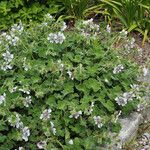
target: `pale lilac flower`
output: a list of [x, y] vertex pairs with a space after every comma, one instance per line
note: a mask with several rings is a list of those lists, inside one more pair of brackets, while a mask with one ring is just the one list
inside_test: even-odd
[[6, 94], [5, 93], [1, 95], [0, 96], [0, 104], [4, 103], [6, 100]]
[[19, 120], [21, 120], [18, 114], [14, 115], [16, 116], [11, 116], [8, 118], [8, 122], [9, 122], [11, 126], [18, 128], [16, 129], [23, 128], [23, 123]]
[[24, 93], [29, 95], [30, 94], [30, 90], [24, 89], [19, 88], [21, 89], [18, 90]]
[[19, 40], [19, 37], [15, 36], [16, 37], [13, 37], [11, 41], [9, 43], [13, 45], [13, 46], [17, 46], [16, 45]]
[[1, 70], [6, 71], [6, 70], [10, 70], [14, 67], [13, 66], [5, 62], [4, 62], [2, 66], [1, 65]]
[[71, 145], [73, 145], [73, 140], [71, 138], [68, 143]]
[[77, 119], [81, 114], [82, 116], [82, 111], [81, 110], [69, 116], [69, 118], [73, 118]]
[[53, 43], [62, 44], [66, 38], [63, 33], [59, 32], [57, 33], [50, 33], [47, 38], [47, 40], [51, 43]]
[[94, 103], [95, 102], [92, 102], [88, 111], [88, 115], [91, 115], [93, 111]]
[[69, 69], [67, 72], [67, 74], [68, 74], [70, 79], [73, 80], [74, 78], [72, 73]]
[[63, 33], [59, 32], [57, 34], [57, 38], [55, 39], [55, 43], [59, 43], [62, 44], [66, 38], [65, 37]]
[[39, 149], [44, 149], [46, 146], [46, 141], [41, 141], [37, 143], [38, 150]]
[[20, 20], [19, 24], [15, 24], [12, 26], [11, 27], [11, 32], [10, 30], [11, 35], [13, 35], [15, 31], [16, 32], [20, 34], [21, 34], [24, 29], [22, 22]]
[[126, 92], [122, 94], [124, 95], [122, 96], [126, 99], [128, 100], [126, 101], [132, 101], [135, 96], [136, 95], [132, 92]]
[[6, 35], [5, 37], [7, 41], [9, 41], [13, 38], [9, 35]]
[[23, 140], [28, 141], [28, 137], [30, 136], [30, 131], [28, 127], [24, 127], [22, 130], [22, 139], [25, 139]]
[[30, 105], [32, 101], [31, 96], [27, 96], [24, 100], [23, 102], [25, 107], [29, 107], [29, 103]]
[[2, 54], [2, 55], [4, 59], [7, 63], [11, 62], [14, 57], [15, 56], [8, 51], [5, 52], [7, 53]]
[[116, 66], [113, 71], [114, 74], [119, 74], [117, 73], [123, 72], [121, 71], [125, 68], [124, 67], [121, 63], [120, 65]]
[[121, 96], [117, 97], [116, 96], [115, 100], [117, 104], [121, 106], [125, 106], [127, 103], [127, 99]]
[[101, 128], [103, 126], [101, 117], [99, 116], [94, 116], [93, 118], [95, 122], [95, 124], [99, 127], [97, 128]]
[[55, 129], [54, 124], [51, 120], [50, 125], [51, 123], [51, 130], [54, 135], [56, 134], [56, 127]]
[[50, 109], [45, 109], [42, 114], [41, 113], [40, 119], [44, 120], [48, 120], [50, 118], [52, 110], [49, 108]]
[[56, 35], [57, 34], [51, 33], [50, 33], [47, 38], [47, 39], [50, 43], [54, 43], [56, 38], [57, 38]]

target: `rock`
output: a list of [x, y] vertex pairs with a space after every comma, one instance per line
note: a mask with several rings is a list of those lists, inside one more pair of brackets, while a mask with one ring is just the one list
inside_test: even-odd
[[150, 122], [150, 107], [148, 108], [147, 108], [141, 112], [142, 116], [143, 116], [144, 120], [143, 120], [145, 123]]
[[118, 138], [119, 138], [122, 145], [124, 145], [126, 143], [130, 142], [136, 135], [139, 125], [142, 123], [143, 119], [142, 115], [138, 113], [134, 112], [135, 113], [132, 113], [129, 117], [121, 119], [119, 119], [119, 120], [121, 124], [122, 128], [118, 136]]

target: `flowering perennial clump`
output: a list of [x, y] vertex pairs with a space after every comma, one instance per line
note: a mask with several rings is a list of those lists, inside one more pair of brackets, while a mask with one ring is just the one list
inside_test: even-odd
[[[43, 24], [35, 24], [31, 27], [26, 29], [21, 23], [13, 25], [8, 33], [3, 33], [0, 37], [0, 73], [1, 77], [0, 84], [0, 128], [1, 132], [0, 145], [0, 149], [4, 150], [11, 149], [29, 149], [33, 150], [38, 149], [92, 149], [101, 145], [105, 145], [111, 139], [107, 136], [110, 130], [118, 132], [120, 128], [117, 122], [119, 116], [132, 112], [138, 106], [135, 104], [141, 96], [140, 91], [140, 87], [136, 79], [138, 74], [138, 66], [129, 62], [124, 58], [107, 43], [110, 39], [106, 39], [104, 43], [101, 39], [107, 34], [100, 31], [99, 25], [95, 24], [92, 19], [78, 22], [72, 30], [66, 30], [67, 26], [63, 21], [56, 21], [50, 14], [46, 14]], [[108, 25], [108, 36], [112, 34]], [[146, 68], [144, 75], [148, 74]]]

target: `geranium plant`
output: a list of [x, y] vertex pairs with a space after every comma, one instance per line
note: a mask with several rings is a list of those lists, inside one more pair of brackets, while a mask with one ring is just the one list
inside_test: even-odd
[[[138, 87], [136, 79], [138, 74], [138, 67], [133, 63], [129, 62], [126, 58], [122, 58], [119, 54], [108, 45], [100, 40], [102, 33], [99, 26], [94, 24], [92, 19], [87, 21], [82, 21], [76, 24], [74, 29], [67, 29], [66, 24], [62, 21], [55, 21], [51, 15], [47, 14], [42, 24], [34, 25], [27, 29], [21, 23], [13, 25], [9, 32], [1, 34], [0, 39], [0, 98], [0, 149], [4, 150], [17, 149], [29, 149], [33, 150], [38, 149], [74, 149], [94, 149], [111, 141], [107, 134], [111, 132], [117, 132], [120, 128], [117, 122], [116, 117], [117, 112], [121, 113], [125, 115], [134, 110], [139, 100], [138, 91]], [[108, 37], [108, 41], [110, 37], [107, 31]]]

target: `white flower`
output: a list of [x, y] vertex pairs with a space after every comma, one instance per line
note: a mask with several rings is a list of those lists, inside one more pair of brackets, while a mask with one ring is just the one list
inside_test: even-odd
[[120, 96], [116, 97], [115, 100], [118, 105], [124, 106], [128, 103], [127, 102], [134, 100], [132, 99], [136, 97], [136, 96], [134, 92], [126, 92], [124, 93]]
[[94, 116], [93, 118], [95, 122], [95, 124], [99, 127], [97, 128], [101, 128], [103, 126], [101, 117], [99, 116]]
[[[80, 30], [82, 35], [86, 37], [90, 37], [91, 36], [93, 38], [95, 38], [97, 35], [99, 31], [99, 25], [95, 24], [94, 23], [92, 18], [90, 19], [85, 21], [84, 20], [82, 24], [84, 25], [78, 29]], [[92, 34], [93, 36], [90, 35]]]
[[109, 33], [111, 33], [111, 26], [110, 28], [109, 23], [106, 28], [106, 31]]
[[61, 31], [64, 31], [67, 27], [66, 23], [64, 21], [63, 24], [61, 28]]
[[127, 103], [127, 99], [121, 96], [117, 97], [116, 96], [115, 100], [118, 105], [125, 106]]
[[61, 60], [58, 60], [59, 71], [60, 69], [61, 73], [64, 69], [64, 65]]
[[4, 59], [7, 63], [11, 62], [14, 57], [15, 56], [8, 51], [5, 52], [7, 53], [2, 54], [2, 55]]
[[6, 32], [2, 32], [1, 36], [6, 37], [7, 33]]
[[16, 118], [15, 123], [16, 128], [19, 128], [20, 126], [20, 118], [18, 114], [16, 114]]
[[56, 127], [55, 129], [54, 124], [51, 120], [50, 125], [51, 123], [51, 130], [54, 135], [56, 134]]
[[18, 90], [24, 93], [29, 95], [30, 94], [30, 90], [24, 89], [19, 88], [21, 89]]
[[51, 43], [56, 43], [59, 44], [57, 43], [62, 44], [66, 38], [65, 37], [63, 33], [59, 32], [57, 33], [50, 33], [47, 38], [47, 40]]
[[6, 100], [6, 94], [5, 93], [2, 95], [0, 95], [0, 104], [4, 103]]
[[66, 38], [65, 37], [63, 33], [59, 32], [58, 31], [57, 38], [55, 39], [55, 43], [59, 43], [62, 44]]
[[124, 38], [126, 38], [128, 33], [128, 32], [123, 29], [120, 33], [120, 35]]
[[16, 91], [17, 89], [17, 87], [14, 87], [9, 89], [10, 93], [12, 93]]
[[45, 16], [49, 19], [52, 19], [53, 18], [51, 14], [47, 13]]
[[11, 35], [14, 35], [14, 32], [16, 32], [20, 34], [21, 34], [24, 28], [22, 22], [20, 20], [19, 24], [15, 24], [11, 26]]
[[71, 138], [68, 143], [71, 145], [73, 145], [73, 140]]
[[5, 37], [7, 41], [9, 41], [13, 38], [9, 35], [6, 35]]
[[135, 91], [139, 91], [140, 90], [140, 86], [136, 84], [132, 84], [134, 85], [131, 85], [132, 90]]
[[94, 103], [95, 102], [92, 102], [90, 107], [88, 111], [88, 115], [91, 115], [93, 111]]
[[93, 18], [90, 19], [85, 21], [83, 21], [84, 26], [85, 25], [93, 24]]
[[18, 114], [14, 115], [16, 116], [11, 116], [8, 118], [8, 122], [12, 125], [11, 126], [18, 128], [17, 129], [21, 128], [20, 129], [24, 128], [23, 127], [23, 122], [20, 121], [20, 118]]
[[149, 71], [149, 69], [145, 67], [143, 69], [143, 76], [147, 76], [147, 75]]
[[56, 38], [56, 34], [52, 33], [50, 33], [47, 38], [47, 39], [50, 43], [54, 43], [54, 39]]
[[32, 101], [31, 96], [27, 96], [23, 102], [25, 107], [29, 107], [29, 103], [30, 105]]
[[77, 119], [81, 114], [82, 116], [82, 111], [81, 110], [69, 116], [69, 118], [73, 118]]
[[22, 130], [22, 139], [25, 139], [23, 140], [28, 141], [28, 137], [30, 136], [30, 131], [28, 127], [24, 127]]
[[16, 45], [19, 40], [19, 37], [16, 36], [12, 38], [12, 39], [9, 43], [13, 45], [14, 47]]
[[38, 150], [39, 149], [44, 149], [46, 146], [46, 141], [41, 141], [37, 143]]
[[49, 109], [45, 109], [42, 114], [41, 113], [40, 119], [46, 120], [49, 119], [52, 111], [49, 107]]
[[17, 150], [24, 150], [24, 148], [23, 147], [19, 147], [19, 149]]
[[120, 65], [116, 66], [113, 71], [114, 74], [119, 74], [117, 73], [123, 72], [121, 71], [125, 68], [124, 67], [121, 63]]
[[10, 70], [14, 67], [13, 66], [5, 62], [4, 62], [2, 66], [1, 65], [1, 70], [6, 71], [6, 70]]
[[67, 73], [69, 76], [69, 78], [73, 80], [74, 78], [72, 73], [69, 69], [67, 72]]
[[128, 100], [126, 101], [132, 101], [135, 96], [136, 95], [132, 92], [126, 92], [122, 94], [124, 95], [122, 96], [126, 99]]

